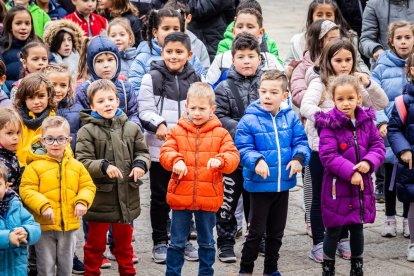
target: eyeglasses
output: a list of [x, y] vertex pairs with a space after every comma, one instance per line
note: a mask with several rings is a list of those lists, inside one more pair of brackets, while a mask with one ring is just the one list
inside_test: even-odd
[[44, 139], [45, 144], [49, 145], [53, 145], [55, 141], [60, 145], [65, 144], [69, 138], [67, 137], [62, 136], [56, 137], [49, 136], [45, 137], [42, 137], [43, 141]]

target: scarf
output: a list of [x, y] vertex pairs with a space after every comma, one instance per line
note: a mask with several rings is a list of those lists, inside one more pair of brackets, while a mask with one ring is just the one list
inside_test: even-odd
[[18, 108], [18, 112], [24, 124], [30, 129], [34, 130], [38, 129], [41, 125], [44, 119], [48, 117], [50, 113], [50, 107], [47, 107], [37, 118], [31, 111], [30, 112], [26, 106], [23, 106]]

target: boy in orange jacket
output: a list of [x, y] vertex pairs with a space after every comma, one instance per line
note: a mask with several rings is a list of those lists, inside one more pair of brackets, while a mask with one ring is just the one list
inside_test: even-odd
[[186, 105], [186, 113], [179, 120], [177, 126], [171, 129], [160, 152], [160, 162], [165, 169], [172, 172], [172, 177], [169, 183], [167, 193], [167, 202], [172, 209], [171, 234], [171, 242], [167, 252], [167, 268], [166, 275], [180, 275], [184, 260], [185, 245], [190, 229], [191, 218], [194, 213], [196, 223], [199, 260], [199, 275], [213, 275], [213, 266], [215, 259], [215, 252], [213, 231], [216, 221], [216, 213], [223, 202], [223, 190], [222, 173], [232, 173], [237, 167], [240, 160], [239, 154], [229, 133], [222, 126], [219, 120], [214, 114], [216, 108], [214, 92], [208, 84], [197, 82], [191, 85], [188, 91]]

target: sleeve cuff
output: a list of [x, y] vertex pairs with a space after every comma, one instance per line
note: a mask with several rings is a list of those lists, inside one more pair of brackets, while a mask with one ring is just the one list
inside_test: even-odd
[[104, 159], [101, 166], [101, 170], [104, 175], [108, 174], [106, 172], [110, 164], [109, 161], [105, 160]]
[[133, 164], [133, 167], [137, 167], [142, 169], [146, 173], [148, 170], [145, 162], [141, 160], [135, 160]]
[[297, 161], [303, 166], [305, 160], [305, 156], [303, 154], [299, 153], [297, 153], [292, 159], [292, 160], [296, 160]]

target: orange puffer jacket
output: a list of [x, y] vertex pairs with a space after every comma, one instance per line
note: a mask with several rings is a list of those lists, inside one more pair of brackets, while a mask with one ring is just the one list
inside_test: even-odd
[[[199, 210], [216, 212], [221, 206], [223, 202], [223, 194], [224, 186], [222, 180], [222, 173], [228, 174], [234, 171], [237, 167], [240, 160], [240, 156], [228, 131], [223, 128], [218, 118], [214, 114], [211, 119], [201, 126], [197, 126], [190, 122], [184, 115], [178, 122], [177, 126], [171, 129], [167, 136], [166, 140], [160, 151], [160, 161], [162, 165], [166, 170], [171, 171], [176, 162], [183, 160], [187, 166], [188, 172], [180, 181], [177, 175], [173, 174], [168, 186], [167, 197], [167, 202], [173, 210]], [[221, 166], [217, 169], [207, 169], [207, 163], [210, 158], [218, 158], [221, 162]]]

